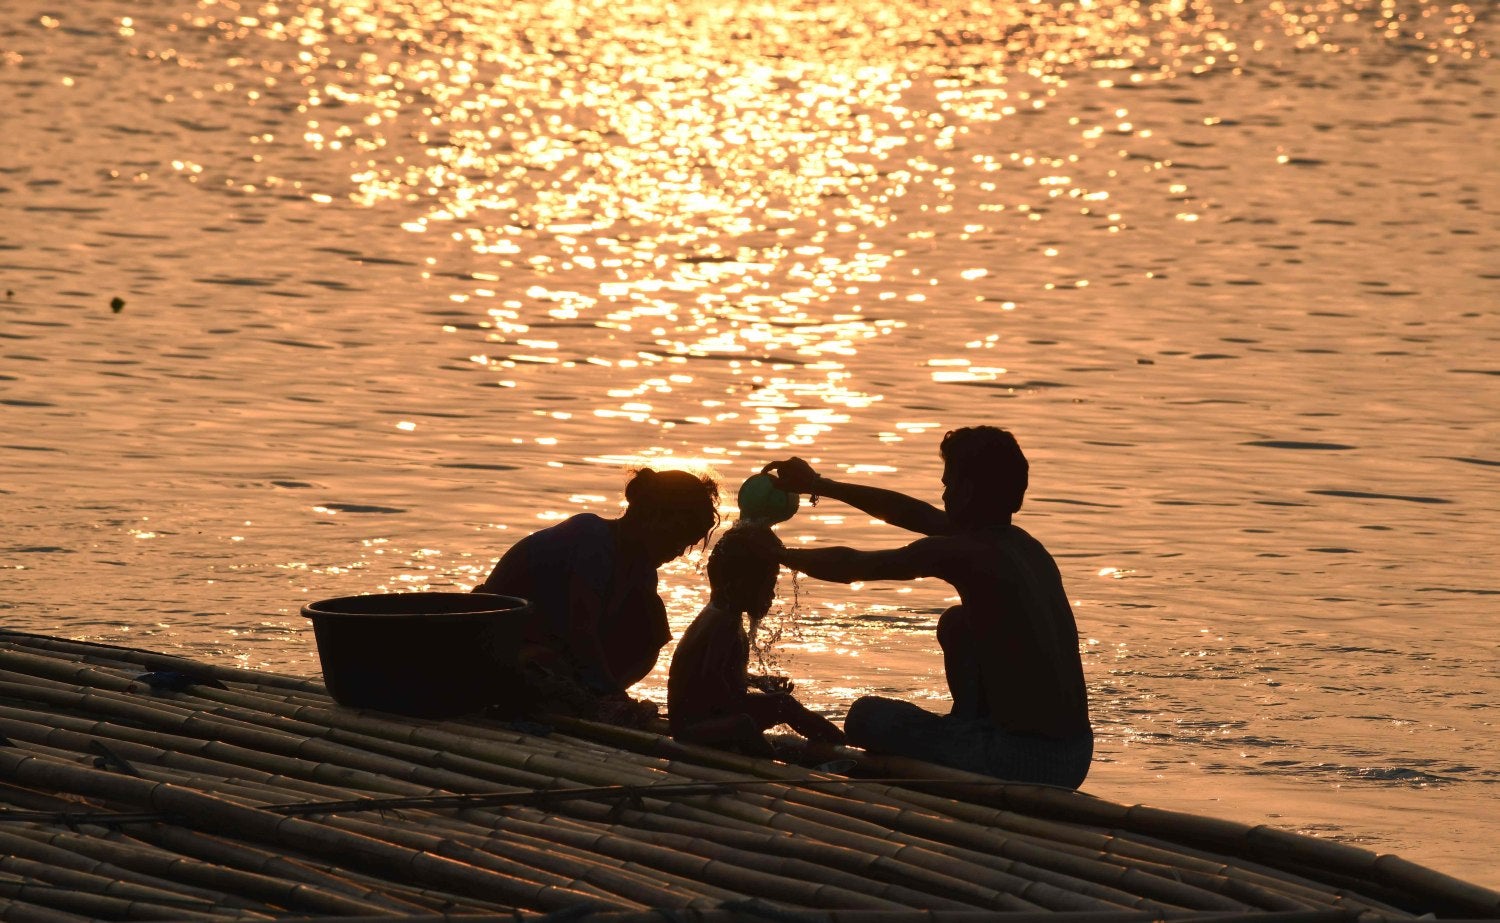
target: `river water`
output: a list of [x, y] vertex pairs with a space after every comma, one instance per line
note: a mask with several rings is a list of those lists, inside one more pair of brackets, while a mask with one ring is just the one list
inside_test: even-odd
[[[473, 586], [515, 537], [578, 511], [615, 512], [631, 464], [705, 465], [733, 488], [766, 461], [800, 454], [828, 474], [937, 498], [941, 433], [974, 422], [1012, 428], [1032, 461], [1032, 489], [1018, 521], [1054, 550], [1075, 603], [1100, 745], [1086, 792], [1337, 838], [1500, 888], [1500, 632], [1495, 540], [1500, 534], [1500, 87], [1493, 7], [1417, 0], [842, 0], [831, 2], [348, 0], [340, 4], [99, 0], [73, 5], [11, 0], [0, 23], [0, 608], [7, 626], [300, 674], [319, 670], [303, 603], [353, 593]], [[782, 578], [775, 656], [809, 703], [836, 718], [864, 691], [941, 702], [945, 692], [932, 627], [951, 590], [933, 582], [839, 586]], [[827, 501], [779, 527], [787, 542], [889, 547], [907, 537]], [[665, 569], [662, 593], [679, 633], [705, 600], [700, 556]], [[668, 652], [641, 692], [662, 699]]]

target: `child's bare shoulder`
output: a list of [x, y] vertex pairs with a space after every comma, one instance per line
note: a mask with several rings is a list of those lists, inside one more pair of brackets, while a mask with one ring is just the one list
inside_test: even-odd
[[704, 607], [689, 625], [679, 642], [679, 646], [705, 643], [711, 639], [740, 633], [742, 620], [739, 614], [710, 604]]

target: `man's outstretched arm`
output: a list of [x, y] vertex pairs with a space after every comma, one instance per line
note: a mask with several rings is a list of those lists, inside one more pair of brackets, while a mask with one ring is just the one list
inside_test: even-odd
[[781, 564], [815, 578], [832, 582], [849, 583], [859, 580], [907, 580], [929, 576], [942, 576], [943, 558], [939, 539], [922, 539], [901, 548], [877, 551], [863, 551], [841, 546], [805, 549], [784, 549], [778, 557]]
[[864, 485], [840, 482], [820, 476], [806, 461], [795, 457], [784, 461], [768, 463], [762, 470], [771, 475], [775, 486], [782, 490], [838, 500], [899, 528], [925, 535], [940, 535], [949, 532], [949, 520], [945, 511], [930, 504], [896, 491]]

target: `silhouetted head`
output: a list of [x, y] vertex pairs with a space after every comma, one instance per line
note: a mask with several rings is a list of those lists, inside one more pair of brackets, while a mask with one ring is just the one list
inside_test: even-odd
[[641, 549], [656, 567], [682, 555], [691, 546], [705, 541], [718, 522], [718, 485], [712, 478], [678, 470], [659, 471], [644, 467], [636, 472], [626, 487], [627, 510], [620, 520], [627, 528], [629, 540], [641, 543]]
[[741, 521], [722, 535], [710, 554], [707, 566], [711, 601], [720, 608], [748, 613], [752, 619], [758, 620], [765, 615], [774, 600], [776, 583], [779, 567], [775, 554], [783, 547], [780, 540], [768, 526], [757, 523]]
[[949, 431], [943, 439], [940, 448], [944, 463], [944, 505], [951, 519], [960, 526], [1004, 525], [1021, 506], [1028, 485], [1029, 465], [1014, 436], [1006, 430], [991, 426], [975, 426]]

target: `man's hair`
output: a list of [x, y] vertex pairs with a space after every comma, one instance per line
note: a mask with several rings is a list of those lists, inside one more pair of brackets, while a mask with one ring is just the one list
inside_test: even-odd
[[1008, 431], [992, 426], [972, 426], [947, 432], [939, 446], [949, 479], [968, 483], [974, 491], [967, 510], [974, 518], [987, 521], [1007, 519], [1021, 507], [1029, 478], [1029, 465], [1014, 436]]
[[780, 544], [768, 526], [740, 521], [722, 535], [711, 551], [707, 565], [711, 599], [724, 605], [744, 609], [754, 620], [763, 617], [774, 600], [779, 564], [755, 546], [772, 540]]

